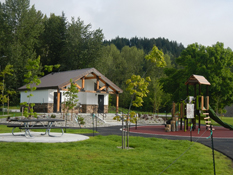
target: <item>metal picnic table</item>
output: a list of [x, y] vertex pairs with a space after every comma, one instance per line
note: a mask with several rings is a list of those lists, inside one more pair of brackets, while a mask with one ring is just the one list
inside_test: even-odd
[[[64, 120], [63, 119], [47, 118], [40, 119], [40, 118], [29, 119], [25, 118], [25, 119], [14, 120], [14, 122], [19, 122], [24, 124], [9, 124], [8, 127], [13, 127], [12, 131], [12, 135], [16, 136], [18, 136], [14, 134], [14, 129], [17, 127], [19, 127], [19, 129], [24, 129], [25, 131], [25, 132], [24, 136], [29, 137], [33, 137], [30, 132], [30, 129], [46, 129], [45, 133], [44, 133], [40, 135], [44, 135], [48, 134], [48, 136], [55, 137], [55, 136], [50, 134], [50, 130], [53, 129], [61, 129], [62, 133], [61, 137], [64, 133], [63, 128], [66, 128], [62, 126], [53, 126], [54, 122], [64, 122]], [[37, 124], [40, 123], [40, 125]]]

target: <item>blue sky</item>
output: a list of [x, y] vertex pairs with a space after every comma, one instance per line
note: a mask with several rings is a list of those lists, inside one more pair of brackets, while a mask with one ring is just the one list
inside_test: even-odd
[[173, 41], [184, 44], [185, 46], [196, 42], [203, 45], [208, 46], [215, 44], [218, 41], [224, 43], [225, 47], [229, 47], [233, 49], [233, 1], [227, 0], [30, 0], [32, 6], [34, 4], [37, 10], [40, 10], [49, 17], [51, 12], [61, 16], [63, 10], [69, 22], [72, 16], [77, 19], [79, 17], [87, 24], [92, 24], [92, 29], [102, 29], [106, 39], [111, 39], [117, 37], [115, 36], [130, 38], [135, 36], [140, 37], [152, 38], [163, 37]]

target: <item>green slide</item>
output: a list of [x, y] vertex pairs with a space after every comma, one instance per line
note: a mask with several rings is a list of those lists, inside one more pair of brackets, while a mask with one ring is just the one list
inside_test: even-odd
[[228, 124], [224, 122], [219, 118], [211, 107], [210, 105], [209, 107], [209, 114], [211, 119], [212, 119], [216, 122], [222, 126], [231, 130], [233, 130], [233, 126]]

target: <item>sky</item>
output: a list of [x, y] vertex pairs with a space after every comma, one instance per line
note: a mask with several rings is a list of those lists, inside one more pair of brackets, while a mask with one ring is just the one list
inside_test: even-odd
[[206, 46], [210, 46], [219, 42], [223, 42], [225, 47], [229, 47], [233, 49], [233, 0], [31, 0], [31, 5], [35, 4], [35, 8], [48, 16], [49, 17], [51, 12], [57, 15], [61, 15], [63, 11], [69, 22], [73, 16], [76, 20], [79, 17], [86, 24], [92, 24], [92, 30], [102, 29], [105, 39], [109, 40], [118, 37], [132, 38], [136, 36], [140, 38], [154, 38], [163, 37], [167, 39], [181, 43], [186, 47], [188, 44], [197, 43]]

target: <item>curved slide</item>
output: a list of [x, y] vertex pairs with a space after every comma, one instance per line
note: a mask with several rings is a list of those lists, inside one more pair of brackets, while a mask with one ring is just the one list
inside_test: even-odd
[[211, 107], [210, 105], [209, 108], [209, 115], [211, 119], [212, 119], [216, 122], [222, 126], [231, 130], [233, 130], [233, 126], [224, 122], [219, 118]]

